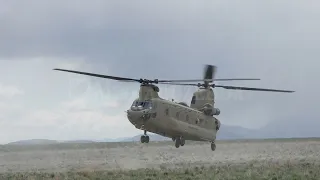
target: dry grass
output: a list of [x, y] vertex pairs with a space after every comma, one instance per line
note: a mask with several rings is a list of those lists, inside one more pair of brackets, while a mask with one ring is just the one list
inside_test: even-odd
[[316, 180], [320, 179], [320, 172], [319, 174], [320, 165], [316, 163], [300, 162], [287, 162], [283, 163], [265, 162], [247, 162], [249, 163], [233, 165], [232, 164], [224, 165], [220, 165], [205, 167], [207, 166], [197, 166], [188, 168], [162, 169], [148, 169], [128, 170], [120, 171], [122, 170], [106, 171], [81, 171], [79, 172], [75, 171], [56, 173], [33, 172], [19, 173], [5, 173], [0, 175], [0, 179], [53, 179], [57, 180], [68, 179], [86, 180], [90, 179], [117, 180], [140, 180], [167, 179], [176, 180], [180, 179], [187, 180], [205, 180], [203, 179], [218, 180], [226, 179], [230, 180], [234, 179], [243, 180], [253, 179], [273, 180]]
[[292, 139], [288, 140], [282, 139], [280, 140], [257, 140], [221, 141], [217, 142], [217, 150], [212, 152], [208, 143], [187, 142], [186, 146], [176, 149], [173, 142], [152, 142], [148, 144], [132, 143], [103, 143], [81, 144], [67, 144], [36, 146], [0, 146], [0, 179], [173, 179], [264, 179], [273, 180], [288, 179], [292, 180], [297, 179], [320, 179], [319, 168], [320, 170], [320, 143], [318, 139]]

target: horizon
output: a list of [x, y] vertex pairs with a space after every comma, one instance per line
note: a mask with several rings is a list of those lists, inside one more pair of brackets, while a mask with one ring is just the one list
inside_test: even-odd
[[[118, 142], [125, 143], [138, 142], [138, 140], [132, 140], [129, 141], [130, 138], [131, 137], [122, 137], [125, 138], [129, 138], [129, 139], [123, 139], [126, 141], [113, 141], [97, 140], [83, 139], [67, 140], [63, 140], [45, 139], [28, 139], [11, 142], [4, 144], [0, 144], [1, 145], [7, 145], [23, 141], [41, 140], [50, 141], [55, 141], [58, 143], [68, 143], [74, 141], [89, 141], [95, 143], [120, 143]], [[309, 137], [286, 137], [280, 138], [282, 137], [274, 138], [276, 137], [262, 138], [242, 138], [236, 139], [238, 138], [230, 139], [217, 139], [217, 142], [222, 141], [239, 141], [254, 140], [252, 141], [261, 140], [280, 140], [287, 139], [285, 140], [294, 139], [319, 139], [320, 141], [320, 136], [311, 136]], [[116, 139], [111, 139], [113, 140], [122, 139], [120, 138], [114, 138]], [[157, 136], [162, 136], [160, 135], [154, 134]], [[160, 142], [163, 141], [165, 140], [160, 140]], [[166, 140], [169, 141], [170, 141], [170, 139]], [[137, 135], [135, 136], [139, 136], [141, 135]], [[38, 144], [41, 145], [41, 143]], [[23, 145], [25, 144], [20, 144]], [[203, 143], [205, 143], [204, 141]], [[31, 145], [33, 145], [32, 143]], [[80, 143], [81, 145], [81, 142]]]
[[[261, 129], [253, 129], [247, 128], [240, 126], [227, 125], [226, 124], [227, 128], [234, 127], [243, 129], [249, 131], [246, 133], [249, 133], [247, 137], [241, 137], [241, 132], [239, 135], [239, 132], [234, 132], [239, 136], [235, 137], [218, 137], [222, 134], [218, 132], [217, 141], [223, 141], [228, 140], [226, 141], [239, 140], [262, 140], [283, 139], [314, 139], [314, 138], [318, 139], [320, 138], [320, 134], [313, 135], [309, 136], [305, 136], [293, 135], [289, 137], [288, 136], [284, 136], [281, 132], [275, 136], [273, 135], [263, 134], [266, 132], [265, 131], [260, 134], [251, 134], [252, 132], [255, 133], [259, 133]], [[28, 139], [22, 139], [5, 143], [0, 143], [0, 145], [3, 145], [25, 141], [41, 140], [48, 141], [54, 141], [58, 143], [66, 143], [69, 141], [81, 141], [104, 142], [123, 142], [140, 141], [138, 140], [133, 138], [140, 137], [141, 134], [135, 134], [137, 135], [129, 136], [121, 136], [113, 138], [90, 139], [63, 139], [65, 140], [49, 139], [38, 138]], [[171, 139], [169, 138], [164, 136], [149, 132], [148, 135], [152, 137], [158, 137]], [[257, 135], [263, 135], [259, 137], [254, 136]], [[226, 131], [223, 135], [224, 136], [225, 136]], [[113, 141], [113, 140], [117, 140], [118, 141]]]

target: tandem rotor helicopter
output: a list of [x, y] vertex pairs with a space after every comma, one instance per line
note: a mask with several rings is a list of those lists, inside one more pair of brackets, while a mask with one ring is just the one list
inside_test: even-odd
[[[220, 114], [220, 110], [213, 105], [215, 104], [213, 88], [218, 87], [231, 90], [244, 90], [259, 91], [280, 92], [291, 93], [295, 91], [271, 89], [267, 89], [244, 87], [216, 85], [212, 81], [225, 81], [248, 80], [261, 80], [259, 79], [240, 78], [226, 79], [215, 79], [216, 66], [210, 65], [206, 65], [204, 71], [204, 79], [184, 80], [160, 80], [156, 79], [152, 80], [146, 79], [135, 79], [98, 74], [62, 69], [54, 69], [54, 70], [85, 75], [127, 82], [136, 82], [141, 83], [138, 98], [134, 100], [132, 106], [126, 111], [128, 120], [138, 129], [144, 130], [144, 135], [141, 136], [140, 143], [149, 143], [149, 137], [146, 132], [153, 133], [170, 138], [175, 142], [175, 147], [178, 148], [185, 145], [185, 140], [198, 141], [206, 141], [211, 143], [211, 149], [213, 152], [216, 148], [215, 139], [221, 125], [220, 121], [214, 116], [218, 116]], [[200, 88], [193, 94], [191, 102], [189, 107], [185, 102], [175, 102], [161, 98], [158, 94], [160, 88], [154, 84], [178, 85], [185, 86], [195, 86]], [[199, 82], [197, 83], [184, 83], [186, 82]]]

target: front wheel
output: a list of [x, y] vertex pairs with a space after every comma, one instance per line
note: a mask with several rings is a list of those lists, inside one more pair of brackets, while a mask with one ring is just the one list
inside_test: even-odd
[[179, 148], [181, 144], [180, 138], [176, 138], [175, 145], [176, 148]]
[[140, 142], [143, 143], [145, 142], [145, 136], [141, 136], [140, 138]]

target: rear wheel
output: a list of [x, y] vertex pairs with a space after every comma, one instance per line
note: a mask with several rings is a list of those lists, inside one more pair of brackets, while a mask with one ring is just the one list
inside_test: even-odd
[[183, 138], [181, 138], [180, 143], [181, 146], [184, 146], [185, 144], [185, 139]]
[[216, 150], [216, 145], [213, 141], [211, 144], [211, 150], [214, 151]]

